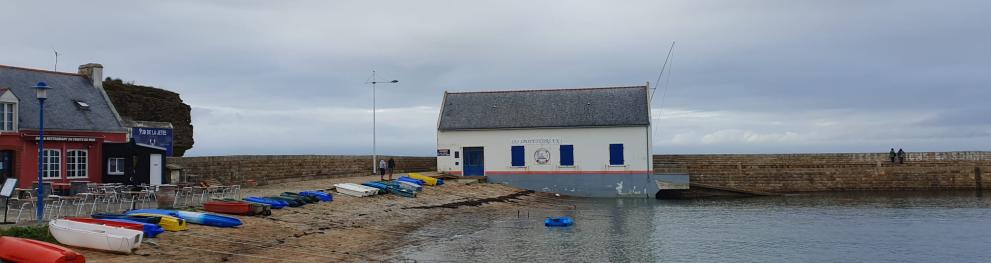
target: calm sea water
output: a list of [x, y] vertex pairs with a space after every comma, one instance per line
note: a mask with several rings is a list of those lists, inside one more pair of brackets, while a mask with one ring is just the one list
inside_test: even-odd
[[[523, 219], [517, 219], [516, 212], [462, 214], [426, 226], [410, 237], [415, 243], [401, 249], [398, 257], [423, 262], [763, 262], [991, 262], [991, 193], [959, 192], [942, 193], [922, 192], [854, 193], [730, 199], [676, 201], [645, 199], [579, 199], [572, 201], [579, 208], [577, 212], [530, 209], [531, 219], [526, 219], [526, 211], [521, 211]], [[573, 215], [577, 224], [567, 228], [545, 228], [542, 223], [545, 215]]]

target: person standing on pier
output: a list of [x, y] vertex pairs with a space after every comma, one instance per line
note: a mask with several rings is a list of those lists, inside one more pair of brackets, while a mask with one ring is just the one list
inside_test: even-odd
[[393, 177], [394, 170], [396, 166], [396, 162], [395, 161], [393, 158], [390, 158], [387, 163], [388, 175], [389, 180], [391, 181]]
[[378, 168], [381, 182], [382, 181], [384, 181], [384, 177], [386, 172], [387, 165], [385, 160], [380, 160], [378, 166]]
[[894, 149], [892, 147], [889, 153], [889, 158], [891, 163], [895, 163], [896, 161], [896, 153]]
[[906, 153], [900, 148], [897, 153], [897, 156], [900, 164], [904, 164], [905, 158]]

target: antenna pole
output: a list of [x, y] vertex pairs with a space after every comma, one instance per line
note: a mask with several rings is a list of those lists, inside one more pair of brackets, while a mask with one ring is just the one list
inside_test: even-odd
[[672, 41], [672, 43], [667, 54], [666, 58], [655, 83], [653, 88], [650, 90], [655, 91], [651, 93], [650, 100], [651, 102], [655, 92], [656, 92], [657, 85], [660, 83], [660, 80], [667, 66], [674, 47], [675, 45], [675, 41]]
[[53, 71], [57, 71], [58, 59], [59, 53], [58, 55], [57, 49], [56, 51], [53, 47], [53, 51], [55, 56], [55, 63]]

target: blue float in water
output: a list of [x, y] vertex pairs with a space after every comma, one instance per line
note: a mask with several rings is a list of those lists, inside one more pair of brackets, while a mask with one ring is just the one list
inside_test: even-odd
[[548, 217], [545, 221], [545, 226], [550, 227], [564, 227], [573, 225], [574, 221], [572, 218], [568, 217]]

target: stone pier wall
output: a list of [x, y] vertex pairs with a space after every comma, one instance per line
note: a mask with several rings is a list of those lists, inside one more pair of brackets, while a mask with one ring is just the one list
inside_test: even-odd
[[[305, 155], [253, 155], [249, 156], [219, 156], [197, 157], [177, 157], [169, 158], [168, 163], [182, 166], [186, 175], [190, 176], [190, 181], [197, 181], [215, 179], [226, 184], [242, 184], [248, 180], [254, 180], [260, 185], [283, 182], [327, 178], [361, 176], [370, 175], [372, 171], [372, 156]], [[395, 173], [432, 171], [436, 170], [436, 157], [382, 156], [378, 157], [382, 159], [395, 158], [397, 165]]]
[[780, 192], [839, 191], [856, 190], [914, 190], [991, 188], [991, 152], [908, 152], [905, 164], [891, 164], [886, 153], [789, 154], [722, 154], [700, 155], [654, 155], [654, 172], [673, 172], [688, 173], [692, 182], [757, 191]]

